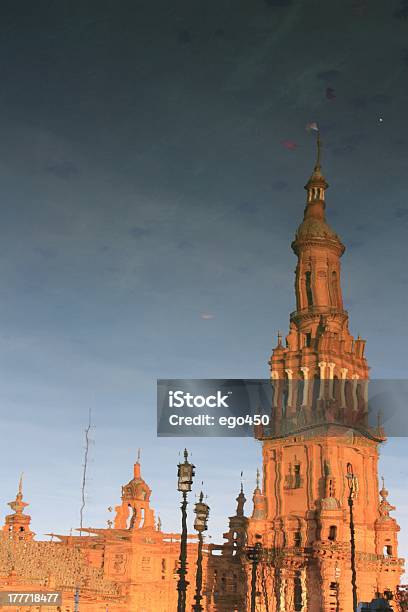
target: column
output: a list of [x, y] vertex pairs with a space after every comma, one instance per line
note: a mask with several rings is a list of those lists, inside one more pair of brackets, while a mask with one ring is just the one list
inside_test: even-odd
[[341, 368], [340, 372], [341, 374], [340, 398], [340, 400], [341, 408], [345, 409], [346, 407], [345, 387], [348, 369], [349, 368]]
[[318, 365], [320, 369], [320, 382], [319, 395], [318, 399], [320, 400], [324, 399], [325, 379], [326, 362], [319, 362]]
[[362, 392], [364, 404], [364, 414], [368, 413], [368, 385], [369, 381], [366, 379], [360, 381], [360, 385], [362, 389]]
[[279, 375], [277, 371], [272, 371], [271, 373], [271, 377], [274, 382], [273, 387], [273, 399], [272, 404], [273, 408], [277, 408], [278, 407], [279, 387]]
[[307, 367], [301, 367], [300, 369], [303, 375], [304, 380], [303, 395], [301, 405], [307, 407], [308, 405], [309, 383], [309, 368]]
[[288, 407], [292, 407], [293, 405], [293, 370], [289, 369], [285, 369], [285, 372], [287, 376], [288, 382]]

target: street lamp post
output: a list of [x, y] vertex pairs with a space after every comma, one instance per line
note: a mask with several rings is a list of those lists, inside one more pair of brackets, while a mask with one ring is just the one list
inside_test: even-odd
[[202, 597], [201, 593], [202, 587], [202, 562], [203, 540], [203, 532], [207, 530], [207, 524], [209, 513], [209, 507], [203, 500], [203, 494], [201, 491], [199, 500], [195, 505], [194, 513], [197, 515], [193, 526], [198, 533], [198, 552], [197, 561], [196, 584], [195, 603], [192, 608], [194, 612], [202, 612], [203, 608], [201, 604]]
[[257, 580], [257, 570], [260, 559], [261, 561], [262, 549], [262, 544], [258, 541], [253, 547], [249, 547], [247, 554], [248, 558], [252, 563], [251, 584], [251, 605], [250, 612], [256, 612], [256, 600], [257, 590], [256, 586]]
[[79, 588], [77, 587], [74, 594], [74, 612], [79, 612]]
[[353, 499], [355, 498], [357, 490], [357, 479], [353, 472], [352, 463], [347, 463], [347, 472], [346, 477], [348, 482], [349, 492], [348, 501], [350, 516], [350, 533], [351, 555], [352, 588], [353, 600], [353, 612], [357, 612], [357, 589], [356, 572], [355, 549], [355, 534], [353, 510]]
[[178, 463], [178, 491], [182, 493], [182, 502], [181, 506], [182, 518], [182, 530], [180, 546], [179, 567], [177, 571], [179, 578], [177, 586], [178, 594], [178, 601], [177, 612], [185, 612], [186, 608], [186, 591], [189, 583], [186, 579], [187, 567], [187, 493], [191, 491], [192, 482], [195, 474], [194, 470], [195, 466], [188, 462], [188, 452], [185, 448], [184, 455], [184, 463]]

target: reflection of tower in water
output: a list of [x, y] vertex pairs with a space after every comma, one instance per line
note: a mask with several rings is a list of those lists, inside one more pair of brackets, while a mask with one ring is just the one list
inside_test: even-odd
[[[296, 310], [290, 314], [290, 330], [284, 344], [280, 335], [269, 362], [273, 390], [271, 426], [256, 428], [256, 437], [263, 443], [263, 483], [254, 496], [254, 512], [248, 524], [248, 543], [262, 542], [264, 560], [258, 590], [259, 610], [306, 610], [312, 612], [335, 610], [353, 611], [353, 574], [352, 551], [358, 601], [366, 603], [385, 590], [395, 594], [404, 563], [397, 556], [397, 534], [399, 527], [389, 513], [393, 509], [378, 488], [378, 448], [384, 437], [380, 427], [371, 428], [368, 423], [368, 365], [365, 356], [365, 340], [351, 336], [348, 325], [349, 317], [343, 306], [340, 259], [345, 249], [339, 237], [328, 224], [325, 217], [325, 195], [328, 185], [322, 173], [320, 161], [320, 139], [318, 158], [312, 174], [306, 185], [307, 199], [303, 220], [291, 245], [298, 259], [295, 278]], [[353, 465], [353, 518], [354, 540], [351, 533], [348, 505], [347, 464]]]

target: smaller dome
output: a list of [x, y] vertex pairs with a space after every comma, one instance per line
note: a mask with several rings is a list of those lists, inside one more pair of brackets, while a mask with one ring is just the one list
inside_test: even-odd
[[321, 500], [321, 508], [325, 510], [338, 510], [340, 506], [338, 500], [332, 497], [328, 497]]
[[327, 222], [321, 219], [317, 219], [312, 217], [309, 217], [304, 220], [298, 228], [296, 235], [296, 239], [321, 238], [329, 238], [340, 242], [340, 239], [336, 232], [329, 226]]

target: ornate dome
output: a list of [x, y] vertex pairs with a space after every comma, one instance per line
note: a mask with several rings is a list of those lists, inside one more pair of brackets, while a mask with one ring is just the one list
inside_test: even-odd
[[307, 217], [300, 225], [296, 233], [296, 239], [321, 238], [326, 238], [333, 239], [337, 241], [341, 242], [339, 237], [335, 231], [331, 228], [325, 220], [321, 219], [317, 219], [312, 217]]

